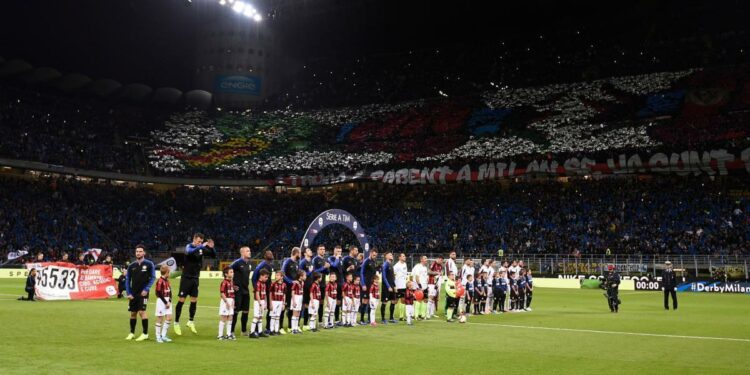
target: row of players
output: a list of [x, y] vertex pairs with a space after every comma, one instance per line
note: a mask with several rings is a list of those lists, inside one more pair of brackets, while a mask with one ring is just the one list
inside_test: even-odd
[[[251, 332], [246, 329], [249, 306], [250, 252], [248, 247], [240, 248], [241, 257], [224, 270], [225, 278], [220, 287], [222, 297], [220, 331], [220, 337], [233, 339], [238, 313], [242, 311], [242, 333], [252, 338], [268, 336], [272, 334], [301, 333], [299, 321], [303, 319], [303, 327], [317, 331], [318, 321], [326, 320], [325, 328], [360, 325], [376, 325], [376, 307], [381, 306], [381, 323], [396, 323], [393, 316], [396, 305], [401, 308], [408, 325], [415, 319], [428, 319], [436, 315], [441, 284], [445, 284], [447, 319], [452, 322], [452, 312], [458, 310], [460, 322], [464, 320], [474, 306], [474, 314], [481, 314], [487, 310], [497, 312], [530, 310], [533, 282], [527, 270], [502, 267], [490, 276], [483, 266], [474, 281], [474, 270], [470, 263], [464, 265], [461, 274], [462, 281], [456, 284], [455, 252], [451, 253], [444, 266], [441, 256], [427, 269], [427, 260], [424, 256], [412, 271], [412, 280], [407, 280], [405, 255], [401, 254], [397, 264], [393, 266], [393, 255], [389, 252], [385, 253], [383, 266], [376, 265], [377, 250], [372, 249], [368, 258], [360, 265], [350, 260], [356, 259], [356, 247], [350, 248], [350, 256], [341, 258], [341, 247], [335, 247], [333, 256], [320, 267], [320, 271], [328, 271], [327, 281], [324, 273], [306, 265], [325, 257], [325, 248], [321, 246], [318, 250], [318, 257], [312, 258], [310, 249], [306, 249], [305, 259], [300, 261], [301, 250], [295, 247], [280, 271], [273, 271], [268, 253], [253, 275], [254, 303], [254, 314]], [[153, 270], [153, 263], [143, 258], [145, 250], [139, 245], [136, 249], [136, 261], [129, 266], [126, 286], [131, 312], [131, 332], [127, 339], [133, 339], [137, 313], [141, 315], [144, 332], [136, 341], [148, 339], [148, 321], [145, 309], [149, 289], [153, 283], [153, 275], [149, 279], [147, 269]], [[186, 277], [186, 272], [192, 269], [190, 259], [200, 261], [204, 251], [212, 249], [212, 241], [202, 244], [202, 235], [196, 234], [193, 242], [186, 247], [187, 260], [181, 281], [175, 332], [180, 336], [179, 321], [182, 304], [188, 295], [191, 299], [189, 328], [197, 334], [193, 321], [197, 299], [198, 277]], [[166, 334], [171, 320], [171, 291], [168, 278], [169, 268], [164, 268], [157, 284], [157, 341], [170, 341]], [[289, 329], [283, 330], [284, 310], [289, 320]], [[385, 307], [390, 302], [390, 320], [385, 321]], [[402, 284], [397, 281], [396, 273], [403, 274]], [[343, 277], [339, 278], [337, 268], [345, 271]], [[266, 318], [266, 331], [262, 330], [264, 314]], [[275, 283], [269, 279], [275, 273]], [[358, 323], [356, 316], [358, 311], [361, 315]]]

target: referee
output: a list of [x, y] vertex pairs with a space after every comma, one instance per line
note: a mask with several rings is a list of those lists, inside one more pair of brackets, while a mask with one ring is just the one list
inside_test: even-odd
[[665, 269], [662, 275], [662, 282], [664, 294], [664, 306], [665, 310], [669, 310], [669, 297], [671, 294], [673, 310], [677, 310], [678, 306], [676, 290], [677, 282], [675, 273], [672, 267], [672, 263], [669, 261], [665, 261]]
[[241, 310], [241, 335], [247, 336], [247, 325], [249, 310], [250, 294], [249, 287], [251, 266], [250, 263], [251, 251], [248, 246], [244, 246], [239, 249], [240, 258], [236, 259], [229, 267], [234, 270], [233, 280], [235, 291], [234, 314], [231, 326], [233, 336], [236, 327], [238, 314]]

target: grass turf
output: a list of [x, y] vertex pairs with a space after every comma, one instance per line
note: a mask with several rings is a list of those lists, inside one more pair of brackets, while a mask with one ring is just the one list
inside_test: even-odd
[[[182, 337], [176, 337], [170, 327], [171, 344], [156, 344], [154, 340], [153, 293], [149, 305], [151, 340], [139, 343], [124, 341], [129, 329], [126, 300], [35, 302], [15, 301], [23, 289], [23, 280], [0, 280], [0, 317], [3, 346], [0, 374], [45, 373], [126, 374], [216, 373], [240, 370], [255, 373], [273, 373], [308, 372], [332, 374], [355, 373], [502, 373], [512, 368], [521, 373], [661, 373], [697, 373], [748, 374], [750, 366], [750, 295], [680, 293], [680, 310], [663, 311], [660, 292], [621, 292], [622, 309], [619, 314], [610, 314], [601, 291], [589, 290], [536, 289], [533, 302], [533, 312], [469, 317], [469, 324], [447, 323], [441, 320], [374, 327], [348, 328], [255, 340], [240, 338], [235, 342], [216, 341], [218, 317], [218, 280], [203, 280], [196, 321], [199, 334], [194, 336], [184, 324], [188, 313], [187, 303], [183, 312]], [[140, 321], [135, 332], [140, 333]]]

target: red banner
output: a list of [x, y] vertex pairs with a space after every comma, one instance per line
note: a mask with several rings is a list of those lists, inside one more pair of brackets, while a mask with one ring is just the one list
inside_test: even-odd
[[112, 266], [105, 265], [80, 266], [63, 262], [46, 262], [42, 263], [27, 263], [27, 269], [35, 268], [37, 272], [36, 281], [36, 297], [43, 300], [71, 300], [94, 299], [105, 299], [117, 294], [116, 284], [112, 272]]

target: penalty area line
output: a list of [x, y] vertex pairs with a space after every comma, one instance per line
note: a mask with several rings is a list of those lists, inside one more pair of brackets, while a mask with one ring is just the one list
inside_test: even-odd
[[727, 341], [738, 342], [746, 342], [750, 343], [750, 339], [740, 338], [716, 337], [704, 336], [679, 335], [650, 333], [632, 332], [596, 330], [552, 327], [532, 326], [504, 324], [480, 323], [472, 322], [467, 324], [472, 325], [493, 326], [497, 327], [514, 328], [540, 330], [583, 333], [607, 334], [650, 337], [671, 338], [701, 340]]

